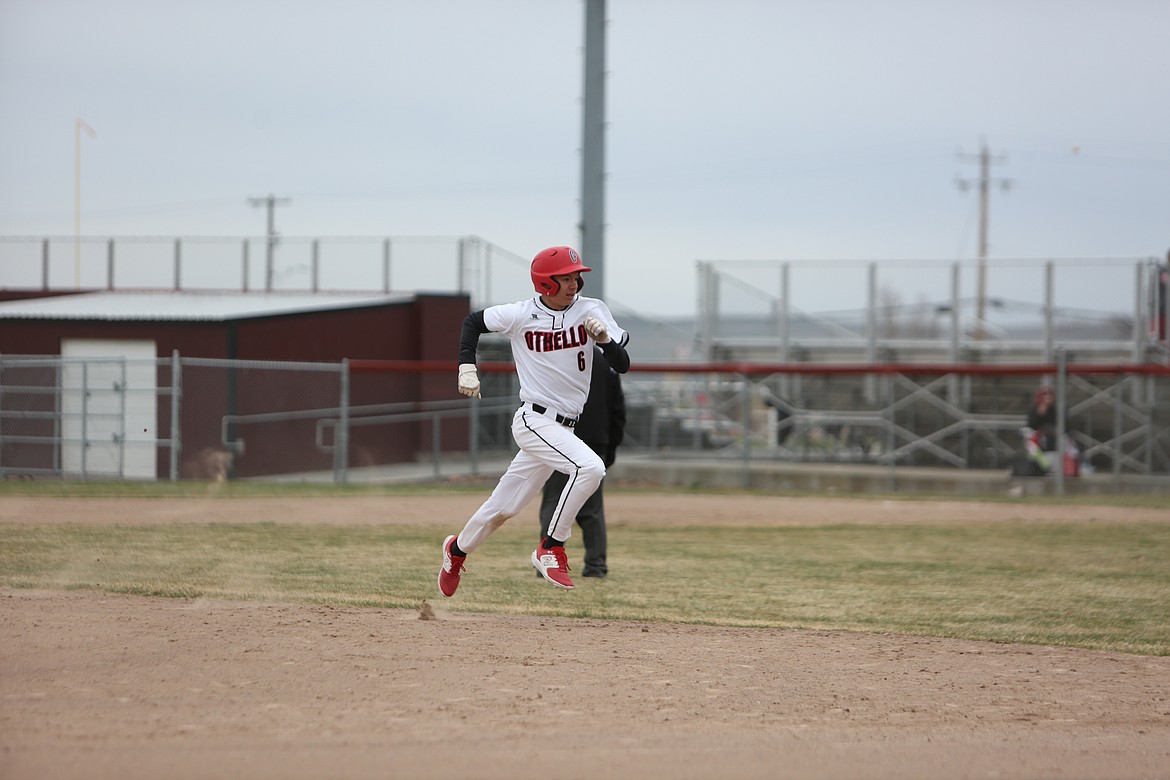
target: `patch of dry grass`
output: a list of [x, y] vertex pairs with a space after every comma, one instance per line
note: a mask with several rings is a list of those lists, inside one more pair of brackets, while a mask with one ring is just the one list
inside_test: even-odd
[[[578, 588], [566, 593], [536, 579], [527, 559], [534, 540], [530, 529], [504, 527], [471, 558], [460, 593], [448, 602], [436, 593], [440, 535], [428, 527], [356, 527], [249, 524], [160, 525], [154, 526], [0, 525], [0, 585], [14, 588], [87, 589], [173, 597], [206, 597], [277, 602], [305, 602], [410, 609], [429, 599], [456, 610], [757, 626], [873, 631], [1071, 646], [1158, 655], [1170, 654], [1170, 524], [962, 524], [950, 522], [936, 525], [755, 528], [702, 527], [658, 528], [623, 527], [610, 538], [610, 576], [604, 580], [577, 578]], [[580, 547], [571, 539], [570, 562], [580, 572]]]

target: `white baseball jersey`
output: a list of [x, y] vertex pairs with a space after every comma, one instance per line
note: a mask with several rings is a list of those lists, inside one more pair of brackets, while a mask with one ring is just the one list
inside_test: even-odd
[[607, 305], [599, 299], [579, 295], [568, 309], [557, 311], [545, 307], [538, 297], [519, 302], [488, 307], [484, 311], [484, 323], [490, 331], [506, 334], [509, 338], [520, 384], [520, 401], [527, 403], [535, 403], [575, 418], [581, 414], [589, 391], [595, 350], [584, 326], [585, 318], [592, 316], [605, 324], [611, 339], [624, 346], [629, 340], [629, 334], [617, 325]]

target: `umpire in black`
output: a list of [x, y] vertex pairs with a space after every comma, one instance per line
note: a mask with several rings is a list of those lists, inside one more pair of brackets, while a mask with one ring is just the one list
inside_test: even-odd
[[[626, 422], [626, 408], [620, 377], [610, 366], [600, 349], [595, 347], [590, 391], [575, 429], [577, 436], [600, 456], [608, 469], [615, 461], [616, 449], [623, 441]], [[578, 512], [576, 520], [581, 529], [584, 548], [584, 563], [583, 576], [605, 578], [608, 572], [606, 557], [607, 551], [603, 489], [604, 480]], [[567, 480], [567, 475], [555, 470], [543, 487], [540, 510], [541, 540], [546, 536], [551, 519]]]

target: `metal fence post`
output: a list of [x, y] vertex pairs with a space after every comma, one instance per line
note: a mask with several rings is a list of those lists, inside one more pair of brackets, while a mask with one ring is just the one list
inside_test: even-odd
[[1145, 350], [1145, 338], [1148, 325], [1145, 318], [1144, 305], [1144, 283], [1146, 277], [1142, 263], [1138, 263], [1136, 267], [1134, 312], [1133, 345], [1132, 358], [1134, 362], [1140, 362], [1143, 358]]
[[174, 289], [176, 292], [181, 290], [181, 239], [176, 238], [174, 246]]
[[64, 470], [64, 444], [63, 440], [64, 432], [63, 410], [64, 406], [64, 382], [63, 378], [64, 368], [62, 363], [58, 361], [53, 368], [54, 390], [54, 408], [57, 413], [53, 415], [52, 469], [56, 472], [58, 476], [63, 476]]
[[1129, 377], [1124, 377], [1118, 381], [1113, 390], [1113, 438], [1112, 469], [1113, 481], [1115, 492], [1120, 492], [1121, 446], [1121, 432], [1122, 406], [1125, 387], [1129, 382]]
[[111, 237], [107, 244], [107, 290], [111, 291], [115, 289], [115, 241]]
[[895, 392], [893, 377], [887, 374], [883, 378], [887, 418], [886, 425], [886, 445], [888, 456], [888, 486], [891, 491], [896, 491], [896, 463], [897, 455]]
[[696, 270], [699, 283], [697, 320], [696, 325], [696, 335], [702, 360], [710, 360], [710, 344], [713, 335], [710, 330], [711, 316], [711, 298], [710, 279], [711, 275], [707, 264], [699, 259], [696, 263]]
[[1154, 419], [1156, 386], [1154, 376], [1145, 376], [1146, 391], [1144, 400], [1146, 417], [1145, 424], [1146, 433], [1145, 456], [1145, 471], [1147, 475], [1153, 473], [1153, 453], [1155, 440]]
[[313, 239], [311, 246], [311, 288], [313, 293], [319, 293], [319, 239]]
[[[782, 264], [780, 276], [780, 299], [779, 322], [780, 362], [786, 364], [791, 360], [790, 341], [790, 328], [791, 324], [790, 311], [790, 264], [786, 262]], [[789, 374], [783, 374], [779, 379], [779, 387], [781, 396], [787, 399], [791, 393]]]
[[178, 465], [180, 456], [181, 436], [180, 414], [181, 372], [180, 352], [176, 349], [172, 351], [171, 366], [171, 419], [169, 465], [170, 475], [170, 482], [178, 481], [179, 473]]
[[383, 293], [389, 293], [391, 288], [391, 240], [388, 238], [384, 238], [382, 250], [383, 254], [382, 260], [383, 266], [382, 270], [383, 280]]
[[1043, 310], [1044, 321], [1043, 328], [1044, 349], [1043, 358], [1044, 362], [1051, 362], [1053, 357], [1054, 335], [1054, 263], [1050, 260], [1045, 263], [1045, 288]]
[[650, 408], [650, 418], [649, 445], [652, 450], [658, 450], [659, 430], [659, 423], [658, 402], [656, 397], [651, 401]]
[[458, 240], [457, 253], [457, 287], [456, 291], [460, 293], [467, 292], [467, 275], [466, 238], [461, 238]]
[[[958, 262], [952, 264], [951, 274], [950, 351], [950, 361], [956, 365], [960, 360], [960, 354], [962, 327], [960, 304], [961, 268]], [[961, 400], [960, 377], [955, 374], [951, 374], [948, 379], [948, 400], [954, 406], [960, 406]]]
[[[866, 350], [866, 362], [871, 365], [877, 362], [877, 330], [878, 326], [877, 317], [878, 297], [877, 264], [872, 262], [868, 265], [868, 288]], [[864, 392], [867, 403], [873, 403], [876, 399], [876, 375], [867, 373], [864, 380]]]
[[88, 411], [88, 361], [82, 363], [81, 401], [80, 440], [80, 463], [81, 479], [85, 479], [87, 475], [88, 423], [87, 417]]
[[696, 261], [700, 285], [699, 294], [699, 306], [697, 328], [697, 339], [702, 359], [707, 362], [713, 359], [716, 325], [719, 315], [719, 279], [716, 271], [711, 263], [703, 261]]
[[1066, 396], [1067, 390], [1067, 354], [1063, 346], [1056, 350], [1057, 365], [1056, 386], [1056, 443], [1058, 450], [1058, 462], [1055, 466], [1055, 483], [1057, 495], [1063, 495], [1065, 491], [1064, 476], [1064, 460], [1066, 447], [1065, 438], [1067, 433], [1065, 421], [1068, 405]]
[[246, 293], [249, 292], [249, 243], [247, 239], [243, 239], [242, 244], [242, 292]]
[[435, 479], [438, 480], [441, 476], [441, 414], [437, 412], [432, 415], [432, 450], [433, 472]]
[[751, 429], [750, 424], [751, 407], [750, 378], [746, 373], [742, 375], [743, 387], [741, 394], [741, 403], [743, 442], [741, 472], [741, 486], [745, 489], [750, 487]]
[[339, 484], [348, 484], [348, 450], [350, 409], [349, 404], [350, 379], [349, 374], [349, 358], [342, 360], [340, 371], [339, 423], [334, 453], [335, 475], [335, 482]]
[[[705, 412], [703, 405], [711, 403], [711, 381], [710, 374], [704, 374], [704, 389], [700, 397], [695, 404], [695, 418], [692, 433], [692, 448], [699, 451], [702, 447], [702, 424]], [[715, 420], [714, 414], [712, 414], [712, 422]]]
[[493, 245], [489, 242], [482, 243], [483, 255], [483, 263], [481, 277], [481, 282], [483, 295], [482, 304], [486, 306], [492, 303], [491, 278], [492, 280], [492, 253]]
[[962, 468], [970, 468], [971, 462], [971, 441], [970, 430], [965, 424], [960, 433], [960, 437], [963, 462]]
[[113, 434], [117, 447], [118, 479], [125, 479], [125, 452], [127, 441], [126, 421], [128, 384], [127, 367], [128, 360], [124, 358], [120, 361], [121, 375], [121, 380], [118, 388], [120, 409], [119, 410], [119, 418], [121, 429], [121, 434]]

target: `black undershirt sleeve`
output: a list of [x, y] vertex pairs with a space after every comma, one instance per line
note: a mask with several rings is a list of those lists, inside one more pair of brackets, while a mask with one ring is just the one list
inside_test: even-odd
[[480, 335], [489, 331], [485, 323], [484, 312], [481, 310], [468, 314], [463, 323], [460, 337], [458, 359], [459, 364], [475, 364], [477, 348]]
[[630, 359], [628, 354], [623, 345], [619, 344], [616, 340], [611, 339], [609, 342], [598, 345], [601, 349], [607, 361], [614, 370], [621, 374], [627, 373], [630, 366]]

